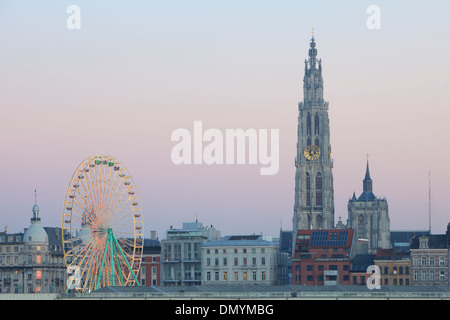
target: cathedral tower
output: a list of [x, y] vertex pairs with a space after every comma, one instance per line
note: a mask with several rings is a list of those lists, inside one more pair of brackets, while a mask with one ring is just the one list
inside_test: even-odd
[[296, 168], [295, 183], [295, 200], [293, 220], [294, 244], [298, 230], [309, 229], [327, 229], [334, 228], [334, 198], [332, 169], [333, 163], [331, 156], [330, 133], [328, 111], [328, 103], [323, 100], [323, 92], [322, 63], [317, 58], [317, 51], [314, 37], [311, 38], [309, 52], [309, 59], [305, 61], [305, 71], [303, 82], [303, 89], [304, 99], [299, 104], [297, 155], [295, 161]]

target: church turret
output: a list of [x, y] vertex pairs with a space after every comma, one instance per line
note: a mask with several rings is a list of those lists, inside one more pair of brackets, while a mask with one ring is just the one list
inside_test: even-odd
[[366, 171], [363, 183], [363, 191], [357, 200], [354, 191], [352, 197], [348, 203], [348, 221], [349, 227], [355, 229], [357, 238], [369, 241], [367, 242], [356, 243], [355, 250], [356, 253], [372, 253], [379, 249], [387, 249], [391, 248], [390, 235], [390, 223], [388, 211], [388, 204], [386, 199], [378, 198], [373, 194], [372, 185], [372, 180], [370, 176], [369, 165], [367, 160], [366, 167]]

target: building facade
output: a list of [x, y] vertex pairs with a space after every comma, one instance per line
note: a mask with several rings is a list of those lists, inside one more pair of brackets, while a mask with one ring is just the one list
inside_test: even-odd
[[351, 278], [350, 279], [353, 255], [352, 248], [354, 233], [353, 229], [323, 229], [321, 230], [299, 230], [296, 239], [296, 244], [295, 251], [292, 263], [292, 269], [293, 275], [292, 280], [293, 284], [310, 285], [335, 285], [350, 284]]
[[159, 286], [161, 277], [161, 244], [154, 233], [152, 231], [152, 235], [150, 239], [144, 239], [143, 252], [139, 275], [140, 283], [143, 286]]
[[355, 245], [355, 252], [359, 254], [371, 253], [375, 253], [377, 249], [391, 249], [390, 228], [390, 221], [388, 211], [388, 204], [386, 199], [377, 198], [372, 191], [372, 181], [369, 170], [369, 163], [367, 162], [365, 177], [363, 181], [363, 191], [357, 199], [354, 193], [348, 204], [348, 228], [353, 228], [356, 232], [356, 237], [358, 240]]
[[202, 246], [204, 242], [216, 240], [220, 238], [220, 232], [216, 230], [213, 226], [207, 227], [203, 227], [202, 223], [197, 221], [192, 223], [183, 223], [183, 229], [174, 229], [171, 227], [166, 233], [166, 239], [161, 241], [161, 285], [170, 286], [181, 286], [200, 285], [202, 280], [202, 267], [201, 262]]
[[295, 196], [293, 222], [293, 248], [295, 245], [295, 240], [298, 230], [319, 229], [328, 229], [334, 227], [334, 199], [331, 149], [328, 110], [328, 102], [324, 102], [323, 90], [322, 63], [317, 58], [316, 44], [313, 36], [310, 43], [309, 59], [305, 61], [305, 72], [303, 82], [303, 91], [304, 99], [299, 105], [297, 153], [295, 161], [296, 170], [295, 179]]
[[448, 240], [449, 234], [447, 230], [447, 234], [437, 235], [420, 235], [412, 239], [411, 248], [411, 285], [419, 286], [430, 285], [444, 285], [449, 284], [448, 271]]
[[67, 273], [65, 264], [61, 238], [62, 232], [61, 228], [43, 227], [39, 215], [39, 207], [34, 205], [32, 211], [31, 225], [22, 233], [9, 234], [7, 233], [0, 233], [0, 293], [59, 293], [64, 291], [66, 285]]
[[279, 276], [287, 277], [280, 269], [284, 264], [286, 272], [288, 263], [287, 253], [280, 253], [278, 249], [278, 244], [274, 242], [265, 240], [262, 235], [237, 235], [233, 236], [228, 236], [216, 241], [204, 242], [202, 249], [202, 259], [203, 271], [202, 284], [206, 285], [217, 284], [279, 284]]
[[409, 250], [378, 249], [375, 255], [374, 260], [374, 264], [380, 268], [380, 277], [381, 285], [407, 286], [411, 285], [411, 259]]

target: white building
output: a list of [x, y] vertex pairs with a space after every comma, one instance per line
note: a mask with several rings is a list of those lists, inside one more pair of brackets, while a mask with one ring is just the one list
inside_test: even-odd
[[226, 236], [219, 240], [215, 241], [205, 242], [202, 247], [202, 264], [203, 268], [202, 277], [202, 285], [221, 284], [241, 284], [245, 283], [254, 284], [277, 284], [277, 278], [279, 262], [284, 260], [279, 257], [278, 245], [274, 242], [265, 240], [262, 235], [235, 235], [233, 236]]
[[161, 285], [168, 286], [183, 286], [200, 285], [202, 277], [201, 272], [201, 248], [204, 242], [220, 239], [220, 232], [212, 226], [203, 227], [203, 223], [197, 222], [183, 223], [183, 229], [175, 229], [171, 227], [166, 233], [166, 239], [161, 241]]

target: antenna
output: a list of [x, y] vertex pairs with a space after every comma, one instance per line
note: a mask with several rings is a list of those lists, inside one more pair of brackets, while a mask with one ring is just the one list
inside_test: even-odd
[[429, 201], [428, 205], [429, 217], [429, 232], [431, 235], [431, 173], [429, 169]]

